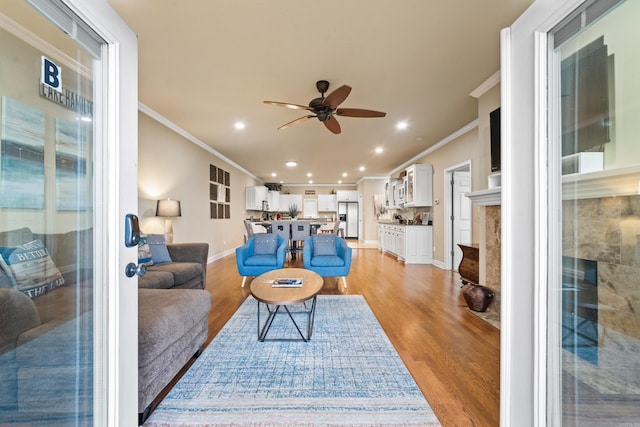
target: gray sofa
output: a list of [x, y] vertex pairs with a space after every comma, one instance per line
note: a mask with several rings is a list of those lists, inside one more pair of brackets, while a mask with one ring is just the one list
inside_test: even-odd
[[[93, 230], [84, 230], [58, 234], [38, 234], [25, 228], [0, 233], [0, 246], [19, 246], [34, 240], [42, 240], [65, 283], [33, 298], [13, 288], [4, 270], [0, 267], [0, 415], [0, 425], [6, 415], [13, 421], [36, 422], [54, 417], [64, 425], [66, 415], [91, 420], [93, 409], [93, 314], [91, 310], [93, 295], [91, 251], [81, 249], [93, 247]], [[138, 306], [138, 403], [140, 423], [149, 415], [154, 400], [191, 358], [199, 354], [208, 334], [208, 314], [211, 304], [211, 294], [205, 290], [208, 243], [187, 243], [167, 245], [172, 262], [150, 266], [144, 277], [139, 277]]]
[[146, 274], [138, 279], [138, 288], [163, 289], [203, 289], [206, 282], [206, 267], [208, 255], [208, 244], [204, 243], [180, 243], [178, 244], [167, 244], [167, 248], [172, 262], [168, 263], [155, 264], [147, 268]]

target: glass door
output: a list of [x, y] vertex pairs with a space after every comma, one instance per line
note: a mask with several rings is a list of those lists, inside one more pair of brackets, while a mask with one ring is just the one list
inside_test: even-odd
[[[135, 83], [127, 83], [116, 63], [126, 54], [135, 59], [135, 41], [112, 11], [104, 5], [82, 5], [76, 0], [67, 2], [36, 0], [29, 1], [2, 1], [0, 14], [0, 242], [0, 424], [65, 426], [114, 425], [133, 425], [136, 419], [137, 335], [126, 330], [137, 324], [137, 297], [134, 280], [124, 282], [124, 261], [135, 260], [135, 253], [124, 248], [121, 221], [125, 212], [136, 212], [136, 186], [135, 155], [119, 147], [124, 137], [137, 152], [135, 120], [121, 118], [126, 105], [135, 105]], [[102, 16], [103, 22], [89, 22], [83, 16]], [[120, 178], [130, 181], [131, 188], [119, 188]], [[127, 86], [132, 95], [122, 96], [118, 88]], [[120, 40], [120, 53], [110, 47]], [[129, 67], [135, 81], [136, 65]], [[135, 107], [125, 113], [135, 116]], [[111, 23], [109, 32], [100, 30]]]
[[547, 360], [548, 418], [551, 425], [576, 426], [588, 425], [609, 426], [635, 425], [640, 419], [640, 232], [640, 145], [637, 140], [640, 133], [640, 49], [636, 41], [640, 38], [640, 1], [587, 1], [550, 32], [550, 81], [554, 82], [550, 95], [550, 181], [558, 190], [549, 193], [558, 197], [548, 205], [559, 207], [560, 217], [556, 218], [550, 209], [550, 243], [549, 262], [548, 341], [549, 355]]

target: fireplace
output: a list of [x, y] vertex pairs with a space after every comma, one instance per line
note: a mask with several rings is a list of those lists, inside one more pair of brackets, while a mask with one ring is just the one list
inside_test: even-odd
[[593, 364], [598, 365], [598, 277], [596, 261], [563, 256], [562, 265], [562, 345], [564, 349]]

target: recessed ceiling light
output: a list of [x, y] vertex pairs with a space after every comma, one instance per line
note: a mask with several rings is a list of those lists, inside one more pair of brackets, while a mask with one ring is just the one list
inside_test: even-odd
[[338, 184], [342, 184], [342, 180], [338, 180]]
[[342, 175], [342, 177], [347, 177], [347, 173], [345, 171]]
[[246, 126], [244, 122], [239, 121], [235, 123], [234, 126], [235, 129], [240, 130], [245, 129]]
[[365, 171], [365, 167], [364, 166], [360, 166], [359, 169], [361, 171]]
[[377, 154], [381, 154], [383, 152], [383, 148], [382, 147], [378, 147], [375, 149], [375, 153]]
[[400, 130], [404, 130], [408, 128], [408, 123], [405, 121], [401, 121], [396, 124], [396, 129]]
[[307, 173], [307, 177], [312, 177], [312, 173]]
[[286, 161], [286, 166], [289, 167], [295, 167], [297, 166], [297, 162], [295, 161], [288, 161], [287, 163]]
[[275, 172], [271, 174], [272, 177], [276, 177], [277, 175]]
[[309, 184], [313, 184], [313, 180], [309, 180]]

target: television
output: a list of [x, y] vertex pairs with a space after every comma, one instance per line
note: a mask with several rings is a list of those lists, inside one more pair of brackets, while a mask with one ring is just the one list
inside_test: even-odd
[[497, 172], [501, 170], [501, 152], [500, 154], [501, 147], [500, 112], [500, 108], [498, 108], [490, 113], [490, 140], [491, 162], [491, 172]]
[[604, 151], [603, 144], [610, 141], [609, 129], [610, 123], [609, 100], [609, 58], [603, 35], [575, 53], [561, 61], [561, 121], [562, 143], [562, 157], [586, 151]]

